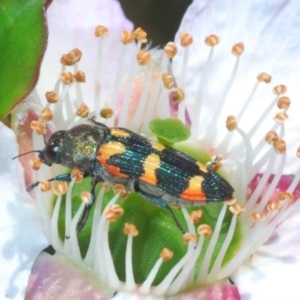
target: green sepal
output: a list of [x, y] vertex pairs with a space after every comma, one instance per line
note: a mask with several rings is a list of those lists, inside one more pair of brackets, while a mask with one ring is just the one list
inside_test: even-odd
[[44, 53], [47, 40], [47, 29], [45, 19], [45, 10], [51, 1], [39, 0], [28, 0], [24, 1], [12, 0], [2, 0], [0, 3], [0, 66], [1, 70], [0, 75], [0, 119], [6, 116], [16, 104], [23, 100], [34, 87], [38, 78], [41, 61]]

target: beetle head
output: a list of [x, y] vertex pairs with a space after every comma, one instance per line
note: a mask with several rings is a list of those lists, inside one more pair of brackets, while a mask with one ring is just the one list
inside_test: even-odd
[[50, 166], [54, 163], [56, 164], [60, 164], [61, 162], [60, 155], [60, 151], [63, 144], [63, 141], [66, 135], [66, 131], [57, 131], [51, 135], [44, 148], [40, 153], [38, 156], [44, 164]]

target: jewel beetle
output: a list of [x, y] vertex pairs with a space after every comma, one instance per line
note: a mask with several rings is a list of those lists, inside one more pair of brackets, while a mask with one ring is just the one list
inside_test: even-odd
[[[77, 234], [83, 229], [95, 200], [95, 188], [98, 182], [106, 182], [111, 185], [122, 184], [126, 189], [139, 193], [153, 204], [168, 210], [180, 230], [184, 233], [183, 229], [169, 205], [176, 204], [188, 206], [214, 202], [226, 201], [232, 199], [234, 190], [228, 182], [210, 168], [187, 155], [177, 150], [155, 141], [150, 140], [127, 129], [115, 127], [111, 128], [90, 118], [91, 124], [81, 124], [70, 129], [54, 132], [47, 141], [43, 150], [36, 150], [30, 152], [39, 152], [38, 156], [44, 164], [50, 166], [54, 164], [60, 164], [71, 169], [77, 168], [82, 172], [84, 177], [91, 177], [92, 181], [90, 190], [91, 196], [90, 202], [86, 205], [77, 225]], [[71, 181], [71, 174], [61, 174], [48, 181]], [[40, 183], [36, 182], [26, 188], [29, 192]]]

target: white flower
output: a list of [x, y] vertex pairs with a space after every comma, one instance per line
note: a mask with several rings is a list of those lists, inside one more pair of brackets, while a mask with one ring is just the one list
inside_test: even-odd
[[[101, 107], [111, 106], [116, 112], [117, 119], [112, 118], [106, 122], [110, 125], [122, 125], [148, 135], [147, 125], [154, 115], [167, 116], [175, 112], [168, 112], [168, 104], [164, 100], [170, 95], [185, 99], [175, 111], [180, 119], [190, 124], [191, 119], [192, 142], [195, 148], [195, 139], [201, 142], [196, 147], [210, 156], [223, 154], [223, 170], [236, 191], [235, 196], [242, 206], [230, 206], [235, 214], [230, 221], [221, 252], [213, 253], [213, 240], [220, 235], [217, 228], [223, 226], [222, 213], [218, 216], [219, 225], [214, 225], [213, 236], [207, 249], [203, 250], [206, 257], [200, 268], [200, 280], [193, 278], [193, 271], [186, 281], [177, 277], [176, 284], [166, 283], [152, 289], [145, 284], [141, 287], [135, 287], [131, 269], [130, 242], [126, 249], [126, 284], [122, 282], [112, 266], [107, 234], [108, 223], [103, 216], [98, 216], [100, 229], [97, 234], [101, 236], [101, 244], [91, 248], [90, 253], [102, 253], [103, 262], [99, 265], [97, 259], [85, 261], [86, 266], [92, 266], [98, 277], [113, 290], [122, 290], [114, 298], [128, 297], [142, 297], [141, 294], [155, 294], [159, 297], [176, 293], [190, 285], [194, 286], [200, 283], [209, 283], [231, 276], [236, 269], [267, 240], [279, 223], [290, 215], [300, 205], [297, 201], [291, 207], [286, 199], [281, 205], [275, 200], [267, 213], [264, 208], [277, 191], [276, 185], [285, 169], [285, 158], [296, 155], [284, 152], [285, 144], [281, 139], [290, 138], [285, 133], [286, 127], [285, 123], [273, 121], [269, 110], [260, 122], [252, 137], [248, 131], [269, 105], [261, 102], [263, 98], [269, 101], [278, 100], [286, 88], [280, 84], [288, 85], [288, 95], [300, 94], [291, 73], [283, 75], [282, 67], [292, 70], [297, 67], [297, 57], [284, 53], [285, 47], [281, 44], [275, 58], [271, 56], [271, 37], [277, 27], [264, 27], [263, 33], [258, 35], [262, 27], [259, 19], [255, 19], [260, 10], [256, 6], [253, 10], [256, 14], [247, 15], [252, 9], [252, 5], [246, 9], [236, 3], [229, 8], [216, 5], [210, 2], [205, 5], [199, 1], [194, 1], [187, 12], [178, 33], [178, 40], [185, 31], [193, 34], [194, 43], [188, 47], [177, 47], [180, 53], [174, 58], [173, 71], [175, 80], [170, 92], [164, 89], [160, 80], [161, 73], [169, 71], [171, 66], [166, 55], [161, 61], [152, 59], [142, 68], [133, 61], [122, 68], [119, 62], [120, 50], [109, 54], [109, 44], [114, 44], [116, 49], [126, 49], [129, 60], [134, 45], [123, 46], [112, 36], [106, 42], [104, 37], [100, 38], [104, 44], [103, 49], [100, 42], [93, 48], [94, 42], [89, 40], [94, 19], [90, 18], [80, 26], [84, 37], [78, 41], [83, 45], [71, 44], [60, 52], [57, 58], [77, 46], [83, 51], [83, 58], [92, 50], [99, 52], [95, 61], [90, 55], [87, 60], [91, 65], [83, 68], [94, 87], [81, 90], [77, 84], [71, 90], [68, 85], [62, 85], [62, 89], [55, 88], [63, 101], [54, 108], [54, 130], [69, 128], [82, 121], [72, 117], [78, 105], [87, 98], [92, 111], [90, 115], [97, 114]], [[40, 210], [42, 206], [44, 227], [47, 235], [56, 250], [69, 256], [81, 263], [81, 256], [78, 252], [74, 221], [66, 235], [71, 237], [62, 243], [57, 237], [55, 222], [48, 219], [45, 198], [36, 190]], [[221, 264], [233, 234], [237, 219], [241, 227], [241, 245], [235, 248], [236, 255], [231, 256], [227, 264]], [[275, 77], [275, 96], [272, 96], [272, 88], [261, 82], [254, 95], [250, 96], [256, 81], [256, 74], [266, 71]], [[199, 237], [197, 249], [191, 240], [184, 265], [186, 271], [189, 275], [189, 267], [193, 268], [193, 256], [197, 257], [196, 251], [201, 251], [201, 244], [205, 237]], [[268, 8], [272, 17], [275, 11], [280, 20], [284, 20], [293, 7], [288, 2], [280, 12], [277, 4]], [[264, 134], [272, 128], [280, 136], [271, 142], [272, 146], [263, 144]], [[228, 119], [228, 128], [235, 130], [233, 138], [225, 127], [225, 121], [228, 114], [237, 116], [238, 124], [236, 129], [233, 118]], [[248, 277], [246, 272], [239, 271], [241, 275], [234, 278], [242, 288]], [[238, 113], [247, 98], [253, 101], [246, 110], [242, 118]], [[45, 90], [49, 90], [55, 84], [50, 81], [57, 76], [58, 70], [47, 80]], [[293, 119], [288, 106], [282, 109], [277, 121], [285, 117], [286, 112]], [[206, 42], [210, 47], [205, 46], [202, 40], [211, 33], [218, 34], [222, 38], [220, 46], [218, 36], [210, 36]], [[261, 299], [260, 295], [247, 290], [247, 286], [242, 291], [242, 296], [247, 296], [247, 292], [253, 294], [254, 299]], [[40, 149], [44, 146], [40, 138], [34, 137], [35, 149]], [[268, 180], [270, 172], [275, 170], [276, 174], [265, 187], [260, 184]], [[66, 38], [75, 33], [59, 31], [56, 36]], [[259, 180], [251, 183], [252, 179], [262, 168], [264, 171]], [[230, 54], [231, 47], [237, 42], [242, 42], [246, 44], [243, 54], [243, 44], [237, 44], [233, 50], [235, 57]], [[276, 284], [267, 290], [267, 296], [277, 288], [280, 292], [280, 285]], [[139, 104], [136, 112], [125, 106], [130, 103], [133, 107], [144, 100], [144, 104]], [[283, 198], [288, 199], [296, 186], [288, 188], [288, 194], [283, 194]], [[269, 76], [263, 72], [258, 79], [269, 82]], [[253, 205], [247, 200], [248, 194], [247, 185], [252, 193]], [[51, 176], [44, 167], [38, 177]], [[126, 78], [130, 83], [134, 80], [135, 85], [127, 91]], [[184, 43], [190, 44], [190, 35], [183, 35]], [[212, 264], [212, 270], [208, 266], [211, 261], [211, 255], [216, 255], [216, 260]], [[154, 262], [149, 269], [155, 277]], [[271, 19], [268, 15], [262, 19], [263, 24]], [[158, 111], [155, 105], [155, 99], [162, 106]], [[255, 37], [248, 33], [250, 28], [255, 30]], [[169, 44], [168, 48], [171, 52], [175, 49], [173, 44]], [[93, 105], [94, 100], [100, 100], [101, 105]], [[287, 148], [297, 149], [287, 141]], [[297, 124], [292, 123], [291, 130], [297, 129]], [[276, 156], [273, 146], [282, 154]], [[54, 48], [58, 49], [63, 43], [54, 44]], [[88, 71], [96, 65], [96, 73]], [[207, 56], [211, 57], [211, 61], [203, 62]], [[167, 80], [171, 85], [173, 80], [171, 75]], [[143, 52], [142, 59], [147, 59], [147, 53]], [[143, 112], [144, 105], [147, 105], [147, 113]], [[223, 205], [222, 211], [227, 210], [227, 205]], [[201, 26], [201, 22], [213, 25]], [[189, 225], [189, 231], [194, 232], [193, 227]], [[248, 43], [252, 49], [247, 53]], [[287, 99], [283, 97], [282, 102], [287, 103]], [[271, 108], [276, 112], [275, 103]], [[50, 218], [56, 219], [55, 212]], [[284, 54], [282, 60], [277, 55]], [[44, 67], [48, 64], [46, 56]], [[100, 269], [105, 263], [107, 268]], [[76, 11], [80, 17], [82, 11]], [[84, 44], [90, 49], [84, 50]], [[135, 88], [142, 84], [142, 89]], [[265, 62], [270, 58], [271, 64]], [[86, 64], [83, 59], [80, 65]], [[265, 44], [261, 45], [261, 37]]]

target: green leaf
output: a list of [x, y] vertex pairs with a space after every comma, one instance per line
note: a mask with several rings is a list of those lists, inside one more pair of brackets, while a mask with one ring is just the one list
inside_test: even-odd
[[47, 30], [45, 22], [45, 7], [51, 2], [43, 0], [28, 0], [24, 1], [14, 0], [0, 0], [0, 66], [1, 70], [0, 75], [0, 119], [6, 116], [15, 105], [25, 98], [35, 85], [38, 78], [40, 65], [45, 49], [47, 38]]
[[182, 121], [178, 119], [174, 118], [170, 118], [166, 119], [155, 119], [151, 121], [149, 127], [152, 132], [153, 132], [160, 142], [166, 145], [170, 145], [187, 140], [190, 136], [190, 129], [184, 125]]

